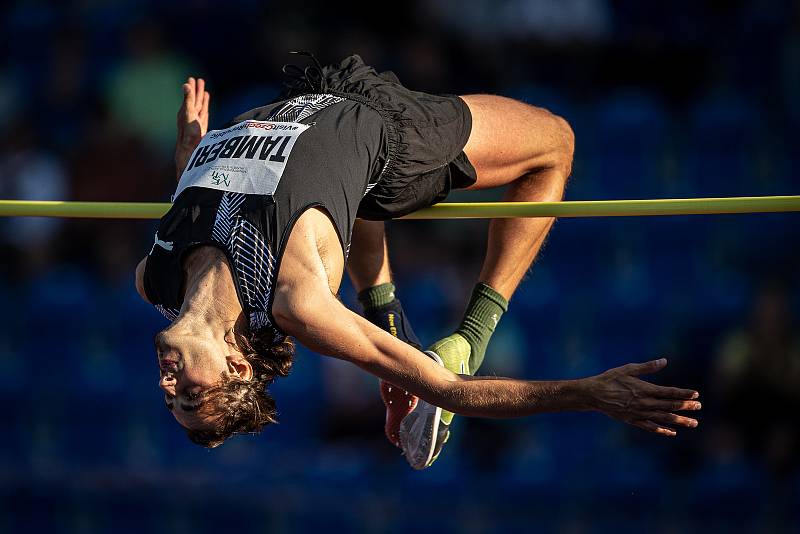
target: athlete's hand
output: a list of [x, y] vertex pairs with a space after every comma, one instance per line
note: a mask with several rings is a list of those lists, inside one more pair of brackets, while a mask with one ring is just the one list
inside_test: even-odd
[[697, 400], [699, 393], [693, 390], [659, 386], [640, 380], [638, 376], [656, 372], [664, 368], [667, 363], [666, 358], [639, 364], [629, 364], [609, 370], [597, 376], [587, 379], [587, 384], [591, 407], [610, 417], [652, 432], [666, 436], [673, 436], [677, 434], [673, 427], [679, 426], [693, 428], [698, 425], [698, 420], [678, 415], [672, 412], [700, 410], [701, 404]]
[[179, 179], [192, 153], [208, 130], [209, 108], [210, 94], [205, 89], [205, 81], [201, 78], [189, 77], [182, 87], [184, 98], [177, 115], [177, 139], [175, 153], [176, 172]]

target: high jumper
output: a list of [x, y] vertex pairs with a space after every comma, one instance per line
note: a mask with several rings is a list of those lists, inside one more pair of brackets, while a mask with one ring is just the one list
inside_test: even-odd
[[[293, 355], [292, 338], [317, 353], [351, 362], [381, 379], [381, 393], [387, 408], [386, 436], [403, 451], [412, 468], [431, 466], [447, 440], [454, 414], [483, 417], [518, 417], [567, 410], [593, 410], [660, 435], [675, 436], [677, 427], [697, 427], [697, 420], [675, 412], [699, 410], [698, 391], [655, 385], [637, 378], [664, 368], [666, 359], [625, 365], [592, 377], [557, 381], [535, 381], [477, 376], [488, 344], [517, 287], [534, 260], [554, 222], [552, 217], [493, 219], [490, 224], [485, 260], [462, 320], [454, 332], [422, 351], [392, 285], [383, 221], [402, 217], [439, 202], [453, 189], [475, 190], [505, 186], [504, 200], [511, 202], [560, 202], [571, 169], [575, 137], [567, 121], [545, 110], [495, 95], [434, 95], [409, 90], [390, 72], [378, 73], [354, 55], [333, 66], [283, 69], [291, 78], [286, 91], [274, 102], [238, 115], [223, 129], [208, 132], [209, 96], [203, 79], [191, 78], [183, 85], [184, 100], [177, 117], [178, 135], [175, 157], [178, 183], [172, 206], [160, 221], [152, 249], [136, 268], [136, 290], [172, 322], [154, 338], [167, 406], [193, 442], [213, 448], [235, 433], [256, 432], [276, 420], [276, 407], [266, 388], [275, 378], [288, 375]], [[364, 318], [345, 307], [336, 297], [346, 268], [364, 310]]]

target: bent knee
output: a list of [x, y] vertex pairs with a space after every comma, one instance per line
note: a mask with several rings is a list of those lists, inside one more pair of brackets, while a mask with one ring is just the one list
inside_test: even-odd
[[567, 120], [560, 116], [554, 114], [554, 117], [559, 126], [560, 147], [565, 156], [571, 161], [573, 157], [575, 148], [575, 135], [571, 126]]
[[555, 174], [563, 175], [565, 181], [571, 172], [575, 145], [575, 134], [569, 122], [563, 117], [554, 113], [547, 109], [528, 104], [524, 104], [530, 112], [527, 118], [526, 138], [529, 152], [530, 171], [549, 169], [559, 171]]
[[575, 135], [573, 130], [568, 121], [559, 115], [551, 114], [555, 125], [553, 129], [554, 143], [554, 148], [552, 154], [552, 163], [553, 167], [558, 168], [564, 176], [565, 181], [571, 173], [575, 147]]

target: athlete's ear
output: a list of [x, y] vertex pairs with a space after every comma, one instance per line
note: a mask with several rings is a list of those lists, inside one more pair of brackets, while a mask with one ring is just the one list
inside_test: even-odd
[[253, 367], [242, 355], [228, 355], [226, 358], [228, 370], [231, 374], [233, 376], [246, 380], [251, 380], [253, 377]]

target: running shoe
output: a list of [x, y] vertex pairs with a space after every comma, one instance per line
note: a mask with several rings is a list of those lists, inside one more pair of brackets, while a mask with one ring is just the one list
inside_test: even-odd
[[[419, 398], [415, 408], [401, 421], [399, 432], [400, 445], [409, 464], [415, 469], [419, 470], [429, 467], [438, 457], [444, 445], [450, 437], [450, 426], [455, 415], [451, 412], [445, 411]], [[438, 363], [456, 374], [469, 374], [468, 360], [471, 348], [466, 340], [458, 334], [454, 334], [434, 344], [426, 353]]]
[[[409, 413], [402, 419], [399, 430], [399, 442], [408, 463], [415, 469], [420, 470], [426, 468], [432, 463], [435, 452], [442, 412], [442, 409], [423, 400], [419, 399], [414, 410]], [[444, 364], [436, 353], [425, 351], [428, 355], [442, 366]]]

